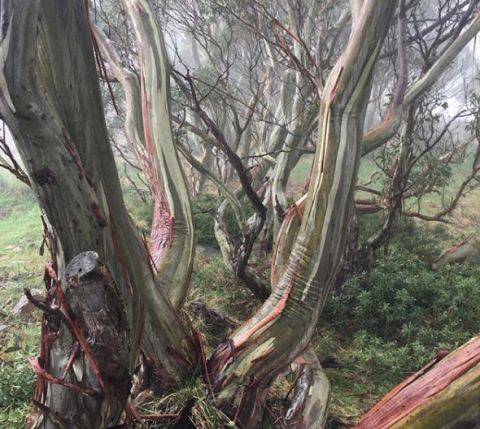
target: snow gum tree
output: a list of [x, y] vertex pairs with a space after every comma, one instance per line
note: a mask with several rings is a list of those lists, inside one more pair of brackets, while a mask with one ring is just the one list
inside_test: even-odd
[[[45, 235], [54, 259], [46, 274], [47, 300], [39, 304], [46, 313], [42, 329], [42, 348], [40, 357], [32, 364], [39, 377], [35, 400], [39, 404], [40, 416], [36, 423], [40, 427], [105, 427], [119, 419], [125, 406], [130, 386], [129, 374], [137, 364], [141, 342], [143, 356], [150, 369], [148, 382], [164, 388], [174, 385], [194, 366], [198, 356], [191, 335], [176, 312], [165, 287], [161, 286], [145, 242], [134, 226], [126, 210], [105, 124], [92, 43], [92, 34], [88, 19], [88, 4], [81, 1], [1, 1], [2, 30], [0, 47], [2, 62], [0, 114], [14, 136], [43, 213], [46, 227]], [[160, 122], [166, 108], [167, 74], [156, 61], [163, 57], [162, 51], [155, 50], [145, 72], [143, 84], [144, 117], [149, 126], [147, 132], [169, 134]], [[96, 282], [109, 293], [85, 295], [81, 272], [95, 273]], [[101, 322], [78, 316], [87, 311], [101, 320], [105, 313], [118, 315], [110, 318], [111, 329], [95, 332], [90, 325]], [[117, 334], [123, 337], [121, 360], [112, 368], [102, 365], [97, 356], [117, 356], [119, 341]], [[86, 251], [95, 253], [87, 258], [74, 275], [65, 265]], [[154, 69], [163, 83], [151, 80]], [[137, 14], [141, 13], [141, 4], [135, 4]], [[75, 309], [77, 300], [83, 305]], [[87, 274], [85, 282], [92, 282]]]
[[[188, 289], [194, 254], [192, 216], [186, 183], [174, 143], [170, 122], [169, 68], [162, 33], [152, 4], [146, 0], [125, 0], [120, 3], [129, 20], [136, 43], [138, 74], [124, 68], [106, 36], [90, 23], [88, 2], [79, 0], [0, 0], [0, 115], [13, 135], [43, 213], [45, 239], [53, 259], [45, 268], [46, 299], [29, 297], [43, 312], [40, 356], [30, 361], [38, 379], [34, 401], [38, 413], [30, 417], [31, 426], [45, 428], [105, 428], [142, 419], [131, 402], [132, 374], [137, 373], [141, 379], [135, 390], [149, 389], [159, 396], [179, 388], [186, 379], [197, 376], [203, 368], [205, 381], [218, 406], [227, 412], [237, 427], [258, 428], [267, 394], [277, 376], [302, 355], [309, 365], [301, 367], [292, 402], [284, 418], [292, 428], [323, 428], [328, 410], [329, 386], [310, 342], [344, 250], [359, 163], [365, 148], [363, 129], [374, 69], [397, 8], [396, 0], [350, 0], [351, 34], [318, 91], [318, 138], [307, 196], [286, 211], [274, 251], [271, 287], [272, 292], [255, 315], [218, 346], [206, 364], [200, 335], [183, 319], [180, 310]], [[444, 362], [459, 371], [446, 378], [435, 366], [427, 377], [406, 386], [419, 398], [436, 396], [440, 400], [414, 402], [398, 388], [365, 417], [366, 422], [388, 417], [386, 427], [424, 427], [425, 416], [441, 407], [453, 423], [473, 418], [472, 405], [478, 398], [478, 340], [464, 346]], [[96, 64], [106, 80], [105, 60], [124, 89], [127, 106], [127, 137], [138, 149], [155, 198], [154, 222], [150, 245], [140, 236], [127, 212], [105, 123]], [[421, 382], [441, 379], [441, 384], [465, 393], [466, 401], [455, 401], [445, 408], [443, 392], [426, 390]], [[199, 106], [195, 106], [221, 145], [222, 135]], [[392, 417], [392, 403], [406, 403], [411, 413]], [[374, 147], [390, 130], [390, 125], [370, 139]], [[233, 165], [242, 180], [247, 180], [242, 161]], [[416, 85], [408, 95], [412, 99], [419, 90]], [[249, 184], [253, 200], [261, 200]]]

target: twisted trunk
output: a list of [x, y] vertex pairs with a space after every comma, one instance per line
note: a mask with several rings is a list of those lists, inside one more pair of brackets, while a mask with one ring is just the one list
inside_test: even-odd
[[355, 181], [361, 154], [361, 141], [363, 121], [371, 83], [372, 71], [389, 25], [395, 6], [395, 2], [365, 1], [358, 19], [354, 26], [348, 45], [329, 76], [321, 100], [319, 129], [321, 129], [314, 166], [301, 226], [285, 271], [281, 277], [278, 286], [254, 317], [237, 330], [228, 341], [217, 348], [209, 363], [210, 377], [220, 400], [238, 409], [236, 414], [240, 425], [254, 428], [260, 416], [262, 401], [266, 389], [273, 381], [277, 374], [307, 347], [342, 254]]
[[160, 275], [160, 281], [175, 308], [180, 308], [188, 291], [193, 264], [194, 252], [194, 238], [190, 199], [185, 177], [181, 168], [173, 138], [170, 120], [170, 92], [169, 67], [163, 37], [157, 21], [148, 1], [142, 0], [122, 2], [132, 21], [140, 57], [140, 77], [141, 109], [144, 143], [147, 155], [149, 178], [154, 191], [154, 211], [151, 238], [151, 250], [152, 258]]

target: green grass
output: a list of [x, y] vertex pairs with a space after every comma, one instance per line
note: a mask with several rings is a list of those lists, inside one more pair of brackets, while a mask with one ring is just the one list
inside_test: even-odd
[[294, 183], [304, 184], [308, 178], [311, 168], [313, 160], [313, 155], [304, 155], [299, 161], [290, 174], [290, 181]]
[[39, 251], [42, 241], [42, 228], [40, 218], [40, 212], [34, 201], [28, 196], [23, 195], [14, 191], [9, 195], [4, 195], [0, 194], [0, 210], [2, 214], [0, 221], [0, 270], [4, 269], [13, 270], [16, 272], [30, 272], [40, 266], [41, 262], [44, 258], [39, 255]]
[[[312, 166], [313, 160], [313, 155], [304, 155], [299, 161], [290, 174], [290, 180], [292, 183], [304, 185], [307, 180]], [[368, 179], [373, 172], [374, 172], [376, 168], [375, 164], [372, 159], [367, 158], [363, 158], [361, 164], [359, 175], [359, 182]]]
[[0, 177], [0, 301], [2, 305], [0, 312], [0, 428], [11, 429], [22, 427], [33, 393], [34, 375], [25, 357], [38, 354], [38, 343], [40, 314], [31, 314], [27, 319], [12, 314], [13, 309], [18, 300], [22, 297], [24, 288], [42, 289], [42, 269], [45, 258], [39, 255], [39, 250], [42, 240], [42, 227], [39, 210], [32, 192], [26, 187], [3, 173]]

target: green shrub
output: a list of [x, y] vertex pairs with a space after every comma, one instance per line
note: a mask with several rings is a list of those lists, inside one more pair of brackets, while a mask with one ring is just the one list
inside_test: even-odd
[[218, 244], [215, 238], [214, 231], [214, 218], [217, 210], [222, 200], [218, 197], [214, 197], [205, 195], [201, 195], [192, 202], [192, 207], [194, 226], [197, 243], [218, 248]]
[[28, 404], [33, 396], [33, 389], [35, 376], [24, 355], [12, 362], [0, 362], [0, 409], [14, 409]]
[[480, 290], [478, 283], [480, 269], [455, 266], [449, 267], [439, 273], [431, 271], [424, 263], [414, 256], [394, 250], [389, 256], [381, 261], [373, 271], [356, 278], [346, 284], [340, 293], [331, 296], [326, 305], [323, 318], [350, 333], [361, 330], [389, 341], [396, 341], [400, 347], [416, 341], [427, 347], [435, 348], [443, 344], [452, 348], [477, 333], [480, 326], [480, 314], [477, 310], [480, 305]]
[[425, 252], [429, 246], [435, 249], [438, 231], [427, 240], [427, 232], [414, 226], [410, 231], [404, 229], [391, 246], [391, 253], [386, 257], [382, 257], [372, 271], [352, 279], [328, 298], [319, 325], [319, 334], [314, 341], [319, 356], [334, 355], [343, 367], [327, 371], [333, 387], [333, 413], [353, 421], [368, 409], [391, 388], [418, 370], [435, 357], [437, 352], [442, 349], [453, 350], [479, 333], [480, 324], [480, 289], [479, 285], [480, 267], [448, 266], [440, 272], [433, 272], [425, 261]]

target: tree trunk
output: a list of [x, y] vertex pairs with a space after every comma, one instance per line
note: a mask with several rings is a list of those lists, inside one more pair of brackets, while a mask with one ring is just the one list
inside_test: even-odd
[[154, 191], [154, 209], [151, 238], [151, 252], [153, 261], [159, 273], [159, 280], [174, 306], [179, 309], [188, 292], [194, 256], [194, 237], [190, 198], [185, 179], [178, 157], [173, 138], [170, 119], [170, 78], [168, 60], [160, 27], [148, 2], [144, 0], [123, 1], [124, 7], [132, 21], [140, 58], [141, 113], [143, 132], [144, 142], [138, 140], [136, 144], [145, 144], [149, 167], [149, 178]]
[[[54, 276], [49, 279], [49, 288], [47, 302], [44, 306], [39, 305], [45, 312], [45, 318], [42, 323], [44, 335], [42, 339], [42, 352], [39, 358], [29, 360], [38, 377], [34, 401], [40, 412], [31, 416], [32, 427], [54, 428], [61, 427], [89, 428], [106, 427], [113, 421], [118, 420], [127, 406], [127, 400], [131, 385], [129, 371], [130, 338], [126, 315], [119, 291], [107, 267], [101, 264], [96, 252], [84, 252], [73, 258], [66, 268], [66, 290], [63, 291], [61, 283]], [[61, 307], [64, 313], [59, 312], [52, 303], [54, 298]], [[58, 337], [53, 342], [51, 337]]]
[[[125, 306], [130, 335], [129, 370], [136, 365], [144, 326], [152, 334], [149, 338], [151, 345], [147, 355], [160, 369], [160, 379], [164, 387], [175, 385], [196, 361], [195, 344], [167, 298], [160, 290], [145, 244], [132, 223], [126, 209], [106, 129], [85, 4], [79, 0], [66, 3], [58, 0], [1, 0], [2, 20], [0, 50], [2, 69], [0, 76], [0, 114], [12, 132], [48, 225], [48, 236], [56, 273], [60, 284], [65, 284], [65, 265], [83, 251], [95, 251], [111, 273]], [[56, 388], [49, 382], [42, 406], [44, 411], [51, 408], [68, 409], [68, 396], [81, 394], [64, 386]], [[60, 367], [70, 357], [69, 350], [51, 343], [48, 362], [40, 370], [48, 372]], [[110, 416], [103, 415], [101, 425], [115, 423], [118, 417], [118, 408], [113, 397], [108, 407]], [[75, 400], [76, 409], [68, 410], [73, 414], [89, 416], [93, 411], [85, 401]], [[69, 330], [62, 329], [57, 338], [58, 344], [68, 344]], [[68, 307], [54, 298], [53, 302], [65, 313]], [[43, 423], [45, 427], [63, 427], [51, 420]], [[77, 360], [85, 359], [85, 352], [81, 351]], [[149, 316], [145, 322], [144, 306]], [[98, 418], [90, 416], [93, 423]], [[81, 383], [76, 378], [72, 383]]]
[[314, 166], [301, 226], [285, 271], [281, 277], [278, 286], [256, 315], [235, 332], [229, 340], [217, 348], [209, 363], [210, 377], [218, 394], [219, 400], [238, 410], [236, 414], [239, 424], [248, 428], [254, 428], [259, 418], [265, 390], [273, 381], [279, 372], [307, 347], [330, 287], [343, 251], [355, 181], [360, 159], [362, 129], [366, 106], [371, 85], [372, 71], [392, 17], [396, 2], [376, 1], [367, 0], [363, 4], [358, 19], [354, 23], [349, 43], [328, 78], [321, 101], [319, 130], [321, 129]]

